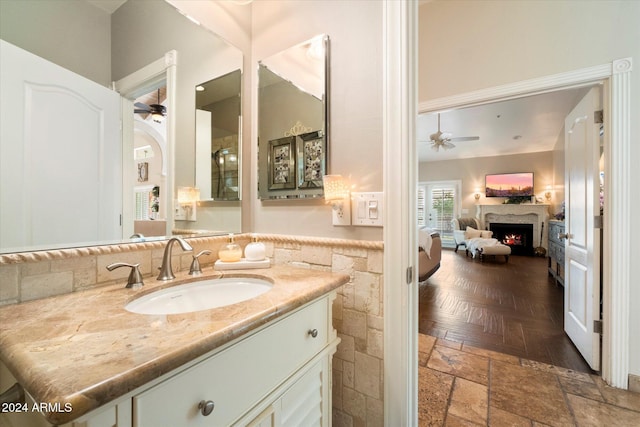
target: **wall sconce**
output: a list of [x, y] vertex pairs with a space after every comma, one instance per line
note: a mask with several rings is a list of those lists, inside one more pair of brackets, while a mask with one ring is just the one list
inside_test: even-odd
[[175, 218], [177, 220], [196, 221], [196, 205], [200, 198], [200, 192], [198, 188], [192, 187], [178, 187], [177, 194], [177, 200]]
[[474, 190], [474, 197], [476, 201], [480, 201], [479, 200], [481, 196], [481, 189], [478, 187], [477, 186]]
[[546, 190], [544, 194], [545, 197], [547, 201], [549, 201], [551, 200], [552, 192], [551, 194], [552, 188], [552, 186], [551, 185], [547, 185], [545, 189]]
[[324, 195], [325, 201], [332, 204], [332, 221], [333, 225], [347, 226], [351, 224], [351, 209], [350, 192], [349, 187], [345, 179], [340, 175], [324, 175], [323, 177]]

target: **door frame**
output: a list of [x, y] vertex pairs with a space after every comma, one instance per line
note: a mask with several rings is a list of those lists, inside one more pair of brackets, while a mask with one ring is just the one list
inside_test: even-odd
[[629, 310], [631, 250], [631, 240], [613, 236], [627, 236], [631, 225], [631, 212], [625, 201], [632, 199], [629, 176], [631, 171], [630, 159], [631, 139], [630, 134], [631, 112], [630, 106], [631, 96], [630, 80], [632, 68], [632, 58], [624, 58], [600, 65], [528, 80], [420, 103], [419, 113], [440, 111], [446, 109], [474, 106], [582, 86], [603, 84], [603, 105], [606, 123], [604, 136], [605, 156], [605, 193], [608, 199], [603, 221], [603, 313], [602, 378], [612, 386], [626, 389], [628, 385], [629, 361]]
[[[112, 83], [114, 89], [124, 98], [132, 100], [143, 94], [147, 93], [151, 87], [155, 87], [159, 82], [164, 81], [166, 85], [167, 106], [166, 125], [166, 151], [162, 170], [166, 177], [166, 198], [164, 202], [166, 225], [165, 235], [170, 236], [174, 227], [175, 171], [175, 162], [176, 118], [175, 114], [177, 78], [176, 73], [178, 58], [177, 51], [172, 50], [167, 52], [160, 58], [138, 70]], [[122, 144], [123, 148], [122, 156], [123, 172], [123, 239], [133, 233], [133, 222], [135, 215], [134, 201], [131, 195], [130, 183], [133, 182], [133, 168], [125, 168], [126, 164], [131, 161], [131, 154], [134, 148], [133, 133], [124, 132], [124, 128], [133, 130], [134, 126], [133, 114], [128, 114], [125, 110], [125, 105], [123, 100], [123, 107], [121, 125], [123, 132]]]

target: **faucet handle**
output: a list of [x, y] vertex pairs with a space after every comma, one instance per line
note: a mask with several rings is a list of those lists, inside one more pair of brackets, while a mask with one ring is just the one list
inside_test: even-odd
[[202, 272], [198, 258], [202, 255], [206, 255], [211, 254], [211, 250], [204, 250], [193, 256], [193, 259], [190, 268], [189, 275], [197, 275], [202, 274]]
[[107, 266], [107, 270], [112, 271], [117, 268], [122, 267], [128, 267], [132, 269], [128, 277], [127, 283], [125, 287], [128, 288], [132, 288], [142, 286], [144, 285], [142, 276], [139, 269], [139, 264], [118, 263], [114, 263]]

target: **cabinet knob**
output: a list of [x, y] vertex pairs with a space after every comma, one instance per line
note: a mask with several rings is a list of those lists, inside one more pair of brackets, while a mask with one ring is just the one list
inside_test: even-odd
[[309, 334], [312, 338], [316, 338], [318, 335], [318, 330], [314, 328], [315, 329], [310, 329], [308, 332], [308, 336]]
[[206, 401], [203, 400], [199, 402], [198, 407], [200, 411], [203, 416], [207, 416], [211, 414], [213, 411], [215, 406], [214, 402], [210, 400]]
[[568, 239], [572, 237], [571, 236], [569, 233], [558, 233], [557, 238], [560, 240], [564, 239]]

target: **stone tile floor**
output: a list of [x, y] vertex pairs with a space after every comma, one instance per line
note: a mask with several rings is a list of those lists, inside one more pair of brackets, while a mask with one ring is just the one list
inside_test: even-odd
[[429, 336], [419, 333], [419, 426], [426, 426], [594, 426], [640, 426], [640, 394], [608, 387], [599, 376], [575, 371]]

